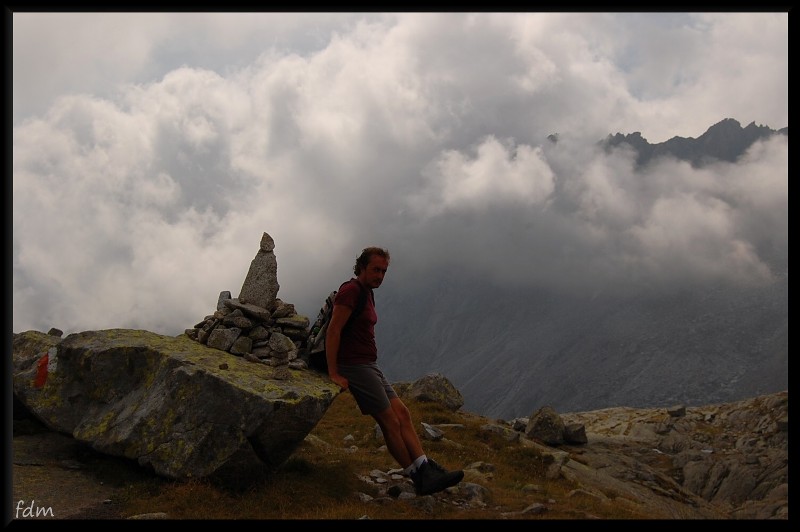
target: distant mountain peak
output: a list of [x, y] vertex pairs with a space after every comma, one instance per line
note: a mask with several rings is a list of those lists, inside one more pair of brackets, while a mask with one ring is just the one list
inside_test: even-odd
[[606, 152], [610, 152], [625, 143], [637, 152], [637, 167], [642, 167], [658, 157], [668, 156], [689, 162], [697, 168], [716, 161], [735, 162], [755, 142], [777, 134], [788, 135], [788, 127], [777, 131], [765, 126], [751, 122], [746, 128], [742, 128], [740, 122], [732, 118], [726, 118], [708, 128], [706, 132], [696, 139], [676, 136], [662, 143], [651, 144], [638, 132], [627, 134], [615, 133], [599, 143]]

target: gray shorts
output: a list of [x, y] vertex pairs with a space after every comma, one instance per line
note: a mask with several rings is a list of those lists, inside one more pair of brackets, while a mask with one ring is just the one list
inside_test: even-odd
[[383, 411], [390, 407], [390, 400], [399, 397], [375, 363], [367, 364], [352, 365], [338, 364], [338, 372], [349, 381], [349, 389], [356, 401], [363, 415], [372, 415]]

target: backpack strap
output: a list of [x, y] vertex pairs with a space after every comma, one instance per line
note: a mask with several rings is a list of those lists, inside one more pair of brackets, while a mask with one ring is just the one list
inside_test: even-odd
[[[327, 361], [325, 358], [325, 339], [329, 323], [332, 316], [333, 302], [338, 291], [335, 291], [330, 294], [321, 310], [317, 322], [311, 331], [315, 331], [309, 338], [308, 358], [307, 360], [309, 367], [322, 373], [327, 373]], [[366, 305], [366, 301], [368, 296], [368, 291], [356, 280], [358, 286], [359, 294], [356, 306], [342, 329], [343, 332], [363, 310]], [[355, 280], [351, 279], [341, 284], [339, 289], [340, 291], [346, 284]]]
[[358, 286], [359, 293], [359, 297], [356, 306], [347, 321], [342, 330], [348, 326], [363, 310], [366, 305], [367, 295], [368, 297], [368, 291], [364, 289], [364, 288], [359, 281], [351, 279], [343, 283], [340, 286], [339, 291], [345, 284], [353, 282]]

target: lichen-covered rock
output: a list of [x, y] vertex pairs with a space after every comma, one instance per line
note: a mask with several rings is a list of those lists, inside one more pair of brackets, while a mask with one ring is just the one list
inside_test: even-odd
[[111, 329], [72, 334], [63, 339], [33, 330], [13, 336], [13, 393], [31, 412], [51, 429], [71, 435], [101, 452], [132, 459], [166, 477], [179, 479], [211, 475], [234, 457], [249, 453], [272, 469], [283, 463], [316, 425], [339, 392], [339, 387], [314, 372], [285, 372], [265, 364], [254, 364], [243, 359], [200, 344], [184, 335], [171, 337], [140, 330]]
[[411, 398], [423, 402], [435, 402], [441, 404], [451, 411], [456, 411], [463, 406], [464, 402], [463, 396], [447, 378], [440, 374], [429, 374], [419, 379], [410, 385], [406, 393]]
[[544, 406], [531, 415], [525, 433], [529, 439], [534, 439], [539, 440], [549, 445], [560, 445], [564, 443], [565, 424], [559, 414], [551, 406]]

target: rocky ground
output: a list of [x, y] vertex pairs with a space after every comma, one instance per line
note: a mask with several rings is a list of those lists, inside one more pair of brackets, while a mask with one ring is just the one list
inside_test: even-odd
[[656, 409], [613, 408], [583, 413], [562, 415], [565, 422], [585, 424], [589, 445], [570, 448], [570, 459], [561, 470], [565, 476], [573, 476], [599, 497], [620, 489], [647, 488], [635, 495], [634, 500], [650, 499], [655, 508], [661, 506], [664, 515], [680, 517], [689, 509], [698, 517], [746, 519], [788, 519], [788, 391], [737, 402], [688, 408]]
[[[579, 423], [585, 425], [588, 444], [542, 449], [555, 457], [561, 476], [576, 482], [587, 495], [616, 504], [627, 504], [656, 518], [673, 519], [769, 519], [788, 520], [788, 391], [732, 403], [699, 407], [663, 409], [614, 408], [582, 413], [561, 414], [565, 423]], [[68, 436], [50, 431], [30, 418], [14, 421], [11, 518], [74, 519], [120, 519], [120, 501], [129, 485], [144, 480], [147, 474], [134, 462], [98, 453]]]

